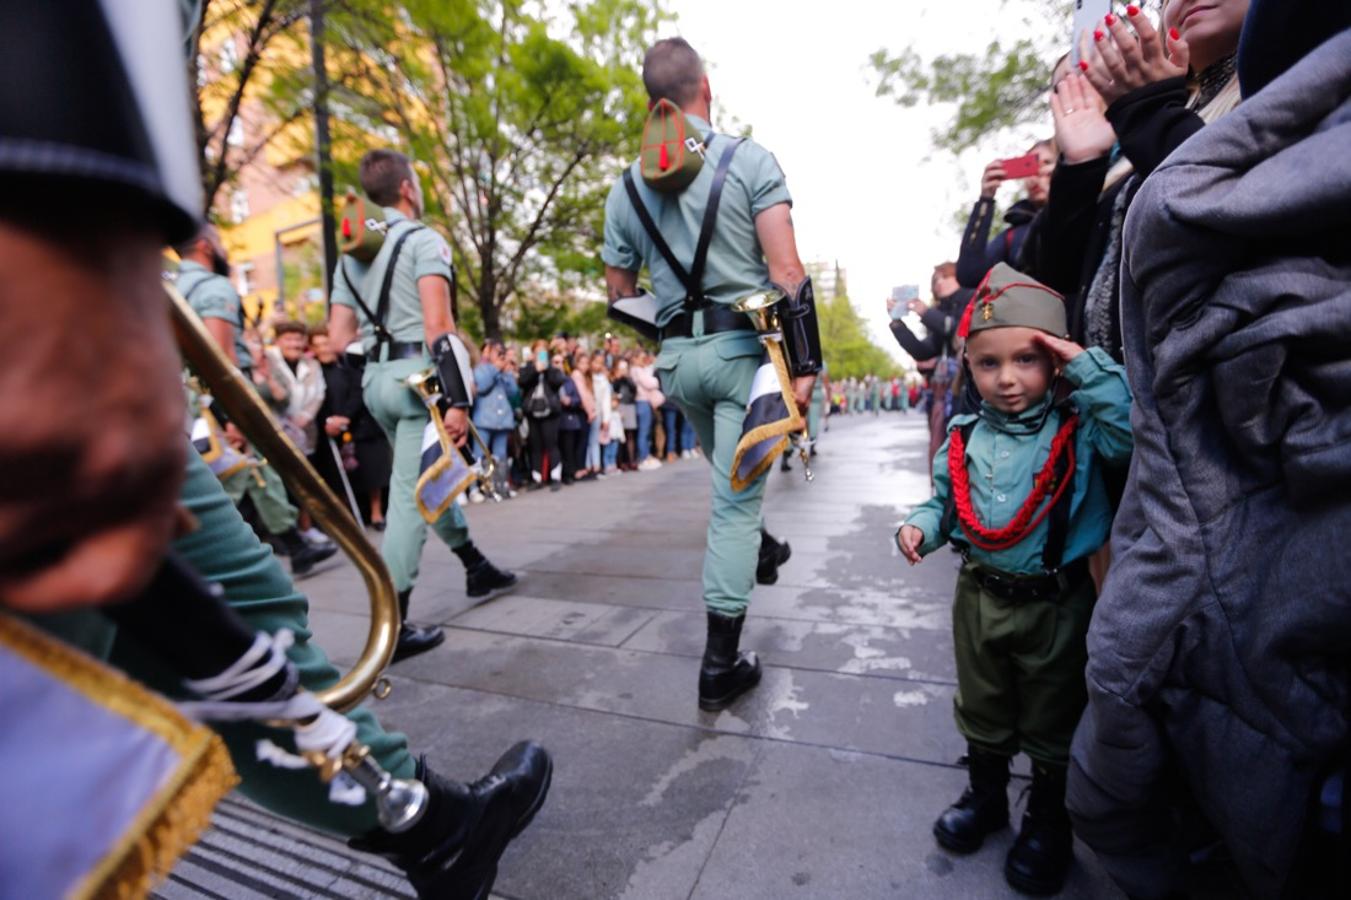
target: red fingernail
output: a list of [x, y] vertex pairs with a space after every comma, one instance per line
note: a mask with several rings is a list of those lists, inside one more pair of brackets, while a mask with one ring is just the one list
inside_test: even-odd
[[1105, 36], [1103, 31], [1097, 28], [1094, 32], [1094, 37], [1095, 41], [1102, 41]]
[[1137, 6], [1132, 4], [1127, 6], [1127, 12], [1128, 16], [1132, 17], [1137, 16], [1140, 12], [1140, 8]]
[[1180, 40], [1180, 31], [1174, 27], [1170, 28], [1168, 33], [1170, 38], [1174, 41]]
[[1078, 65], [1081, 71], [1087, 72], [1089, 69], [1089, 64], [1085, 61], [1081, 60]]
[[1105, 23], [1110, 27], [1115, 21], [1115, 16], [1109, 13], [1105, 17]]

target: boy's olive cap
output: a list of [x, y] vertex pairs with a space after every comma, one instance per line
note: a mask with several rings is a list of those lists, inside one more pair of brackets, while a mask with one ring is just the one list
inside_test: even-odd
[[1003, 327], [1027, 327], [1043, 331], [1058, 337], [1067, 336], [1067, 317], [1062, 295], [1004, 263], [997, 263], [987, 274], [966, 312], [959, 332], [964, 336], [984, 330]]

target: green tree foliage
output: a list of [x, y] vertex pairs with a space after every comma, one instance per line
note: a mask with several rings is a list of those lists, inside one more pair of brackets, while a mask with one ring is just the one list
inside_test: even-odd
[[488, 336], [499, 337], [512, 323], [508, 303], [522, 293], [559, 304], [595, 288], [602, 275], [597, 257], [606, 193], [624, 161], [635, 156], [647, 103], [639, 74], [642, 54], [665, 15], [657, 0], [583, 0], [563, 6], [508, 0], [408, 0], [397, 7], [351, 0], [345, 15], [333, 14], [333, 74], [334, 142], [339, 181], [354, 182], [351, 166], [366, 146], [380, 142], [405, 150], [418, 160], [427, 195], [426, 218], [450, 238], [455, 258], [462, 315]]
[[817, 299], [822, 344], [829, 376], [832, 380], [873, 374], [889, 377], [900, 373], [898, 364], [871, 340], [865, 323], [844, 294], [838, 293], [829, 300]]
[[[925, 57], [912, 44], [894, 53], [882, 47], [868, 58], [877, 79], [876, 95], [893, 97], [899, 106], [910, 107], [922, 103], [954, 105], [953, 118], [931, 136], [935, 148], [957, 153], [975, 146], [992, 133], [1032, 123], [1044, 123], [1049, 115], [1045, 99], [1053, 63], [1067, 48], [1073, 4], [1064, 0], [1028, 0], [1021, 23], [1036, 34], [1036, 38], [997, 39], [979, 50]], [[1001, 16], [1006, 10], [1010, 0], [1004, 0]]]

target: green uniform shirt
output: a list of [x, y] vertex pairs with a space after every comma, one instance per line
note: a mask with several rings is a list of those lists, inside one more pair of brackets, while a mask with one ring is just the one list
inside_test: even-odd
[[[707, 257], [703, 285], [704, 296], [717, 303], [728, 304], [770, 286], [768, 270], [753, 222], [759, 213], [780, 203], [792, 203], [781, 169], [770, 152], [749, 139], [742, 142], [731, 161], [720, 202], [717, 223]], [[636, 272], [646, 265], [651, 276], [652, 292], [663, 305], [657, 321], [662, 325], [678, 312], [687, 291], [652, 242], [637, 215], [621, 179], [613, 186], [607, 201], [602, 258], [607, 265]], [[714, 174], [721, 156], [733, 145], [733, 138], [719, 134], [709, 144], [705, 162], [695, 180], [679, 194], [664, 194], [651, 190], [642, 180], [637, 161], [631, 167], [636, 187], [652, 218], [677, 259], [687, 270], [691, 266]], [[705, 135], [711, 130], [710, 124], [696, 116], [687, 117]]]
[[[444, 277], [449, 284], [452, 275], [450, 246], [435, 230], [423, 226], [404, 241], [391, 285], [389, 304], [384, 324], [394, 340], [412, 342], [424, 340], [423, 312], [417, 284], [422, 277], [432, 275]], [[360, 292], [362, 302], [373, 312], [377, 310], [381, 288], [390, 256], [400, 236], [420, 224], [387, 207], [384, 211], [389, 228], [379, 253], [369, 266], [347, 255], [342, 256], [332, 279], [331, 303], [350, 307], [356, 312], [367, 353], [372, 352], [375, 344], [374, 329], [352, 295], [348, 282]]]
[[245, 371], [252, 369], [253, 359], [243, 338], [244, 328], [243, 313], [240, 297], [227, 277], [219, 275], [194, 261], [186, 260], [180, 263], [176, 285], [198, 316], [204, 320], [213, 318], [225, 321], [235, 328], [235, 350], [238, 368]]
[[[1064, 367], [1063, 375], [1076, 389], [1070, 398], [1080, 417], [1075, 439], [1075, 470], [1072, 488], [1069, 527], [1061, 564], [1092, 554], [1107, 539], [1112, 521], [1112, 509], [1101, 471], [1102, 462], [1120, 465], [1129, 459], [1133, 446], [1130, 422], [1131, 397], [1123, 368], [1097, 347], [1080, 354]], [[1061, 419], [1051, 414], [1037, 432], [1025, 433], [1026, 424], [1038, 421], [1050, 398], [1014, 418], [983, 404], [979, 417], [970, 414], [953, 417], [948, 432], [976, 420], [965, 450], [972, 506], [985, 526], [998, 529], [1011, 521], [1032, 490], [1034, 477], [1045, 463]], [[949, 441], [945, 440], [933, 462], [934, 497], [913, 510], [905, 522], [920, 529], [925, 537], [919, 552], [926, 556], [950, 540], [964, 542], [965, 534], [955, 522], [951, 533], [944, 533], [941, 523], [951, 490], [948, 462]], [[987, 551], [971, 546], [971, 560], [1008, 573], [1026, 575], [1042, 573], [1042, 554], [1050, 524], [1044, 518], [1026, 539], [1005, 550]]]

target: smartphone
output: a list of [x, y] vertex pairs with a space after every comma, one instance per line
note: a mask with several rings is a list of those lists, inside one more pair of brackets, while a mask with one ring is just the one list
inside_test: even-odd
[[549, 355], [547, 350], [540, 350], [536, 356], [536, 366], [542, 369], [547, 368], [549, 364]]
[[1105, 24], [1105, 16], [1111, 12], [1111, 0], [1074, 0], [1074, 7], [1070, 55], [1072, 65], [1077, 66], [1080, 59], [1080, 45], [1082, 37], [1087, 33], [1091, 42], [1092, 31]]
[[893, 302], [890, 314], [892, 319], [902, 319], [908, 312], [910, 303], [919, 297], [919, 289], [917, 285], [901, 285], [892, 287], [891, 298]]
[[1041, 169], [1041, 160], [1039, 155], [1034, 151], [1019, 157], [1005, 159], [1000, 161], [1007, 179], [1020, 179], [1038, 176]]

